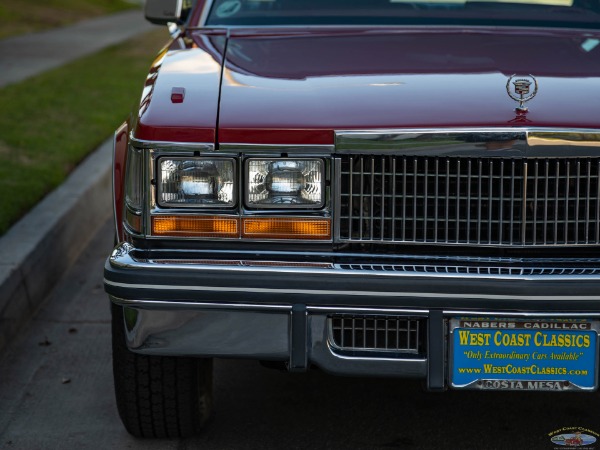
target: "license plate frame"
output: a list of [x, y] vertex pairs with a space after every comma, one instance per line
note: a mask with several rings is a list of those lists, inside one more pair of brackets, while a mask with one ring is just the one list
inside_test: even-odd
[[598, 351], [600, 328], [600, 321], [577, 319], [524, 318], [454, 317], [449, 320], [449, 344], [448, 355], [450, 387], [454, 389], [566, 391], [594, 391], [598, 389], [598, 372], [599, 360]]

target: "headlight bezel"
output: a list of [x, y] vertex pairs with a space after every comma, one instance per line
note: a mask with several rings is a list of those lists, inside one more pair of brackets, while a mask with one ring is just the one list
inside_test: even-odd
[[[145, 202], [143, 218], [144, 230], [144, 237], [152, 241], [164, 239], [182, 241], [191, 239], [225, 241], [238, 240], [256, 242], [331, 242], [333, 232], [331, 179], [334, 163], [330, 148], [289, 146], [223, 145], [218, 149], [209, 144], [156, 142], [134, 140], [133, 146], [145, 151]], [[245, 203], [246, 182], [245, 163], [249, 159], [272, 160], [285, 162], [303, 160], [318, 161], [318, 172], [320, 177], [319, 190], [308, 190], [314, 193], [319, 192], [320, 202], [316, 205], [305, 204], [289, 205], [279, 209], [266, 204], [264, 208], [249, 208]], [[159, 195], [161, 159], [173, 159], [191, 161], [204, 158], [206, 160], [230, 160], [234, 166], [233, 185], [232, 193], [235, 197], [232, 206], [212, 204], [205, 206], [195, 203], [180, 202], [171, 204], [162, 200], [162, 189]], [[294, 234], [287, 236], [276, 236], [266, 232], [247, 236], [242, 231], [245, 221], [260, 218], [266, 219], [286, 218], [296, 222], [298, 227], [305, 222], [310, 222], [320, 218], [329, 222], [331, 227], [327, 236], [316, 235], [308, 237]], [[238, 232], [226, 236], [221, 233], [198, 230], [182, 233], [179, 228], [155, 233], [154, 226], [155, 219], [163, 220], [166, 216], [172, 216], [178, 220], [198, 219], [225, 220], [237, 219]]]

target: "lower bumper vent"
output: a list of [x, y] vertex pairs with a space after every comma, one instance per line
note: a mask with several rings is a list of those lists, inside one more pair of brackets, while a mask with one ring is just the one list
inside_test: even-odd
[[340, 350], [354, 352], [390, 352], [414, 355], [424, 353], [426, 324], [426, 318], [413, 318], [394, 316], [372, 315], [334, 315], [329, 318], [330, 341], [333, 346]]

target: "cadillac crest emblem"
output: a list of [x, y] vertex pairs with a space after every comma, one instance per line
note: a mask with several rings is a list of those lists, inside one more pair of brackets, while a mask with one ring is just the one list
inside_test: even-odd
[[[536, 78], [531, 75], [521, 78], [515, 78], [517, 74], [513, 74], [507, 81], [506, 88], [508, 94], [511, 98], [519, 103], [519, 105], [516, 109], [517, 112], [527, 112], [527, 107], [524, 106], [524, 103], [534, 98], [538, 90], [538, 84]], [[531, 88], [533, 83], [533, 89]]]

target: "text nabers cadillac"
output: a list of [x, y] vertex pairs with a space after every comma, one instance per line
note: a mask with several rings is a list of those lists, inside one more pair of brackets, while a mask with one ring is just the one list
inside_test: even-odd
[[146, 81], [138, 111], [115, 133], [114, 192], [117, 245], [105, 266], [105, 287], [112, 303], [115, 386], [120, 414], [128, 431], [137, 436], [176, 436], [196, 433], [211, 412], [211, 357], [249, 358], [285, 364], [290, 371], [306, 371], [311, 365], [333, 374], [423, 378], [428, 389], [596, 390], [598, 385], [598, 338], [600, 323], [600, 2], [566, 0], [470, 1], [200, 0], [193, 5], [174, 0], [149, 0], [146, 13], [151, 21], [172, 23], [173, 39], [155, 60]]

